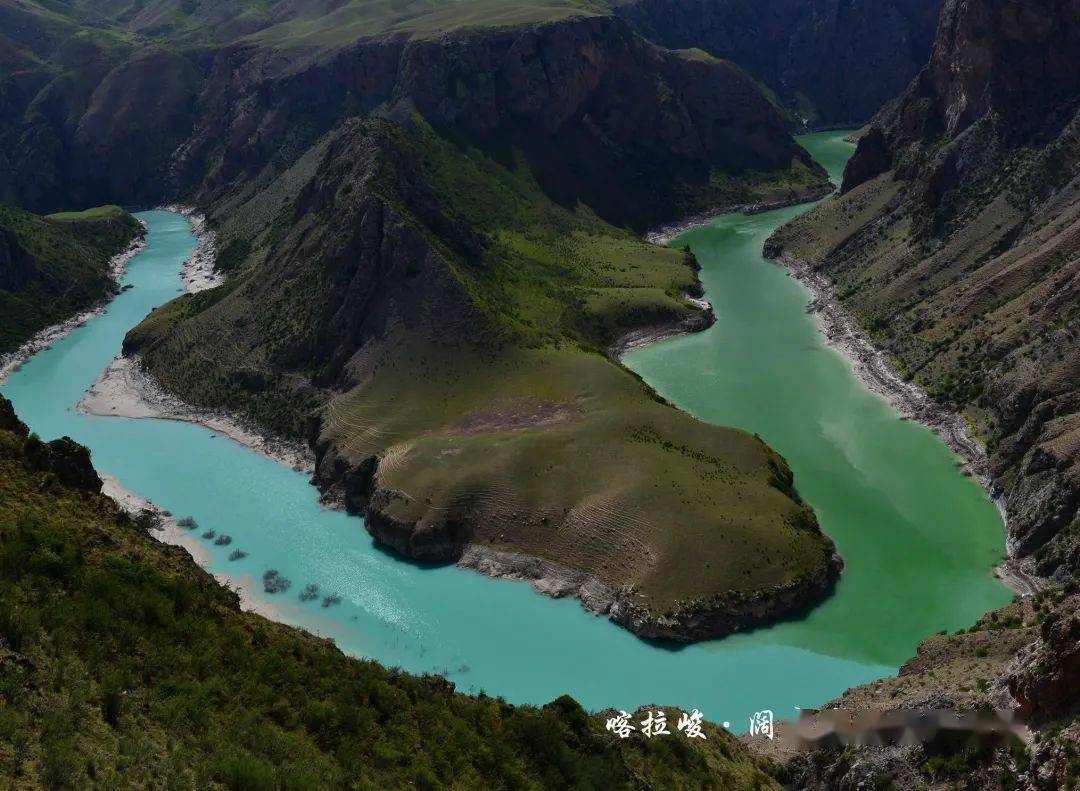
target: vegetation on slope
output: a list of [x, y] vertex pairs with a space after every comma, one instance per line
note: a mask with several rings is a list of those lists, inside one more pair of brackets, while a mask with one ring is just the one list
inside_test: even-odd
[[[790, 122], [737, 66], [711, 58], [689, 58], [647, 43], [622, 21], [575, 4], [512, 3], [498, 20], [486, 1], [421, 4], [184, 3], [185, 14], [168, 14], [170, 2], [108, 7], [79, 3], [44, 7], [0, 0], [0, 57], [10, 56], [13, 68], [0, 74], [0, 200], [44, 212], [107, 200], [128, 205], [180, 199], [205, 205], [238, 194], [234, 189], [281, 171], [344, 119], [377, 111], [392, 117], [404, 106], [415, 106], [436, 126], [493, 149], [506, 142], [527, 154], [534, 172], [555, 199], [578, 199], [594, 188], [604, 200], [586, 200], [602, 216], [642, 228], [710, 207], [736, 184], [708, 185], [714, 172], [736, 179], [759, 170], [781, 177], [798, 159], [782, 199], [825, 180], [789, 137]], [[439, 35], [399, 35], [386, 32], [430, 10]], [[150, 21], [160, 13], [179, 26]], [[571, 187], [555, 197], [555, 190], [569, 179]], [[277, 29], [281, 41], [263, 43]], [[259, 18], [254, 27], [238, 19]]]
[[[722, 634], [824, 595], [839, 571], [830, 541], [821, 535], [810, 509], [797, 499], [786, 463], [755, 436], [701, 424], [665, 403], [600, 352], [627, 331], [651, 325], [704, 326], [707, 317], [684, 296], [699, 288], [687, 253], [653, 247], [598, 219], [584, 204], [562, 206], [548, 199], [520, 158], [498, 163], [477, 149], [450, 143], [417, 116], [405, 123], [352, 123], [326, 143], [319, 159], [302, 161], [222, 227], [222, 247], [232, 273], [225, 287], [162, 307], [129, 334], [126, 345], [166, 387], [205, 404], [239, 410], [288, 434], [306, 432], [319, 451], [319, 483], [340, 493], [380, 539], [409, 556], [455, 561], [471, 546], [544, 558], [599, 580], [613, 593], [592, 605], [642, 634], [688, 640]], [[290, 207], [249, 235], [282, 199]]]
[[118, 207], [108, 206], [82, 212], [41, 217], [12, 207], [0, 205], [0, 354], [13, 351], [40, 330], [59, 322], [103, 299], [115, 285], [109, 273], [110, 258], [127, 248], [141, 227], [135, 219]]
[[619, 740], [568, 696], [540, 708], [511, 706], [497, 699], [461, 695], [440, 676], [416, 677], [344, 656], [331, 642], [239, 610], [237, 596], [199, 568], [183, 550], [162, 544], [103, 495], [68, 488], [30, 461], [26, 428], [14, 420], [8, 401], [0, 397], [0, 781], [15, 787], [201, 787], [239, 789], [336, 787], [509, 788], [676, 788], [763, 789], [777, 787], [768, 762], [754, 758], [726, 732], [706, 724], [707, 741], [676, 736]]

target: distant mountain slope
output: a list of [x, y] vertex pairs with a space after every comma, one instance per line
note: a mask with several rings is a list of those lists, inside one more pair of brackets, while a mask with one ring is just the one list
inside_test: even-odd
[[1022, 556], [1034, 555], [1040, 572], [1065, 578], [1080, 571], [1080, 536], [1076, 514], [1080, 503], [1080, 70], [1080, 3], [1070, 0], [952, 0], [947, 4], [931, 62], [908, 91], [876, 120], [876, 129], [861, 141], [846, 173], [843, 195], [780, 230], [769, 245], [772, 252], [802, 258], [832, 278], [843, 301], [895, 358], [899, 369], [922, 384], [941, 402], [967, 413], [990, 451], [991, 474], [1005, 497], [1011, 547]]
[[118, 207], [110, 206], [83, 212], [42, 217], [8, 206], [0, 205], [0, 355], [14, 350], [38, 331], [61, 321], [103, 299], [116, 286], [109, 273], [109, 260], [125, 249], [142, 229], [136, 220]]
[[[511, 148], [524, 153], [549, 195], [560, 202], [582, 199], [605, 218], [641, 229], [734, 196], [731, 186], [770, 174], [794, 183], [765, 197], [802, 195], [822, 187], [823, 175], [789, 137], [789, 122], [739, 68], [707, 57], [682, 56], [645, 43], [618, 19], [579, 14], [561, 23], [520, 22], [494, 29], [478, 29], [476, 20], [457, 33], [418, 36], [385, 34], [377, 24], [334, 29], [334, 39], [289, 34], [280, 45], [257, 37], [214, 46], [148, 38], [121, 27], [81, 28], [0, 0], [0, 14], [13, 17], [8, 36], [34, 56], [0, 80], [0, 181], [0, 199], [42, 212], [104, 201], [132, 204], [195, 196], [203, 202], [292, 161], [343, 119], [376, 111], [391, 114], [413, 105], [444, 134], [480, 145], [501, 158]], [[719, 190], [709, 188], [714, 175], [728, 182]], [[735, 201], [757, 197], [750, 189]], [[796, 163], [803, 172], [787, 173]]]
[[[153, 518], [132, 519], [105, 496], [69, 486], [36, 460], [40, 443], [14, 415], [10, 402], [0, 398], [0, 784], [21, 788], [152, 787], [178, 786], [231, 789], [460, 787], [481, 788], [779, 788], [768, 762], [754, 757], [728, 733], [706, 722], [707, 740], [668, 737], [619, 739], [568, 696], [540, 708], [511, 706], [495, 698], [463, 696], [441, 677], [413, 676], [345, 656], [329, 641], [240, 610], [237, 596], [197, 566], [187, 553], [152, 538]], [[73, 452], [86, 478], [94, 474], [84, 452]]]
[[789, 106], [812, 125], [855, 126], [866, 122], [889, 100], [899, 94], [926, 63], [934, 37], [942, 0], [623, 0], [614, 9], [650, 39], [672, 48], [698, 47], [718, 57], [735, 62], [768, 85]]

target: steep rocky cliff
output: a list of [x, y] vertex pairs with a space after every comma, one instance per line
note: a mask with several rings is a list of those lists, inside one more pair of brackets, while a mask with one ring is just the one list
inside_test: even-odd
[[966, 413], [987, 446], [991, 479], [1005, 499], [1011, 550], [1021, 556], [1034, 556], [1039, 572], [1065, 579], [1080, 570], [1080, 537], [1076, 532], [1080, 492], [1080, 76], [1075, 64], [1080, 45], [1080, 4], [1072, 0], [955, 0], [947, 4], [930, 63], [907, 92], [875, 121], [877, 129], [863, 139], [847, 170], [843, 196], [779, 231], [769, 245], [771, 252], [803, 259], [831, 278], [842, 301], [894, 357], [899, 370], [927, 388], [943, 404]]
[[927, 62], [937, 23], [942, 0], [739, 0], [633, 0], [616, 5], [616, 13], [633, 23], [646, 37], [672, 48], [698, 47], [716, 56], [733, 61], [769, 85], [783, 101], [813, 126], [858, 125], [868, 120], [888, 101], [900, 93]]
[[547, 193], [557, 201], [583, 200], [609, 220], [644, 227], [732, 197], [732, 183], [785, 172], [796, 194], [820, 183], [821, 175], [788, 135], [788, 125], [751, 79], [732, 65], [703, 56], [670, 52], [645, 42], [622, 21], [608, 16], [583, 16], [561, 21], [490, 30], [462, 29], [437, 36], [361, 35], [326, 47], [284, 50], [244, 39], [215, 47], [167, 48], [102, 33], [45, 39], [29, 30], [24, 34], [44, 52], [40, 62], [6, 78], [0, 132], [8, 158], [0, 163], [0, 192], [29, 209], [48, 210], [107, 199], [120, 203], [151, 203], [167, 198], [194, 197], [204, 205], [290, 163], [343, 119], [377, 110], [391, 114], [413, 106], [441, 131], [501, 156], [513, 151], [525, 157]]

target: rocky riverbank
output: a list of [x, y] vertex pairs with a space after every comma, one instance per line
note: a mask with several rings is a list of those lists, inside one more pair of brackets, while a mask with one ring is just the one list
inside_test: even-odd
[[205, 215], [193, 207], [184, 205], [165, 205], [159, 210], [180, 213], [188, 219], [192, 235], [197, 239], [197, 248], [184, 262], [181, 277], [186, 293], [195, 293], [219, 286], [224, 282], [224, 274], [216, 270], [216, 235], [210, 226]]
[[661, 226], [645, 234], [644, 241], [663, 246], [668, 245], [673, 239], [686, 232], [711, 221], [722, 215], [737, 213], [752, 215], [812, 202], [825, 198], [835, 190], [835, 185], [828, 184], [790, 198], [772, 201], [762, 201], [717, 207], [694, 215], [686, 219]]
[[967, 474], [981, 485], [998, 508], [1006, 525], [1006, 548], [1010, 557], [994, 571], [1000, 580], [1021, 595], [1029, 595], [1046, 587], [1047, 581], [1035, 572], [1033, 563], [1015, 557], [1013, 543], [1008, 537], [1008, 515], [1004, 498], [992, 481], [987, 453], [984, 445], [974, 434], [963, 416], [947, 409], [931, 398], [921, 387], [901, 376], [886, 353], [874, 345], [865, 331], [841, 304], [828, 278], [791, 254], [779, 252], [767, 243], [764, 254], [784, 264], [794, 278], [809, 290], [812, 297], [807, 309], [817, 319], [827, 345], [839, 353], [849, 362], [854, 373], [866, 387], [886, 400], [898, 411], [902, 419], [916, 421], [930, 429], [958, 456]]
[[875, 346], [866, 333], [843, 307], [827, 278], [804, 262], [786, 253], [778, 255], [767, 243], [764, 253], [766, 257], [775, 258], [786, 266], [793, 277], [806, 287], [813, 296], [806, 310], [815, 316], [828, 346], [841, 354], [851, 365], [853, 372], [868, 389], [884, 398], [898, 411], [902, 419], [914, 420], [926, 426], [944, 441], [962, 460], [966, 469], [986, 490], [992, 499], [996, 495], [988, 475], [987, 458], [984, 446], [973, 434], [962, 416], [946, 409], [936, 402], [918, 385], [904, 379], [895, 369], [887, 354]]
[[624, 355], [635, 350], [648, 346], [662, 339], [704, 331], [714, 324], [716, 320], [711, 304], [705, 299], [692, 296], [688, 294], [685, 299], [695, 305], [700, 310], [676, 322], [655, 325], [634, 330], [622, 336], [608, 348], [608, 354], [614, 361], [620, 361]]
[[117, 357], [105, 370], [76, 407], [86, 414], [132, 418], [166, 419], [195, 423], [221, 434], [271, 459], [300, 472], [311, 474], [314, 470], [314, 455], [308, 447], [300, 442], [270, 435], [228, 413], [193, 406], [164, 391], [142, 370], [137, 358]]

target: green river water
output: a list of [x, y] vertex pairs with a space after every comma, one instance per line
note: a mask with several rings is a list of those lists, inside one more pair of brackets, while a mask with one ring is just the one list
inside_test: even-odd
[[[925, 635], [966, 626], [1010, 595], [990, 574], [1003, 552], [1003, 529], [996, 510], [973, 482], [961, 476], [950, 451], [926, 429], [900, 420], [891, 407], [859, 385], [842, 359], [825, 348], [812, 318], [805, 313], [808, 293], [778, 266], [761, 258], [761, 245], [773, 229], [806, 206], [752, 216], [725, 216], [678, 239], [694, 248], [719, 322], [705, 333], [664, 342], [630, 355], [627, 362], [667, 397], [703, 419], [756, 431], [789, 459], [800, 491], [848, 564], [835, 594], [804, 617], [726, 639], [679, 647], [647, 643], [581, 608], [576, 601], [544, 598], [523, 583], [490, 579], [452, 567], [420, 568], [378, 548], [356, 518], [322, 508], [305, 477], [198, 426], [176, 422], [84, 416], [73, 407], [120, 347], [124, 334], [153, 308], [177, 296], [181, 264], [195, 246], [185, 218], [160, 210], [139, 215], [149, 224], [148, 248], [133, 261], [123, 282], [135, 286], [113, 300], [106, 312], [25, 364], [2, 387], [24, 420], [43, 437], [69, 435], [90, 447], [99, 470], [176, 514], [195, 516], [201, 527], [234, 537], [228, 548], [204, 541], [198, 550], [205, 566], [280, 620], [332, 637], [343, 650], [413, 672], [442, 672], [464, 691], [485, 691], [518, 703], [543, 703], [568, 692], [592, 710], [656, 703], [699, 709], [710, 719], [744, 732], [749, 713], [769, 707], [781, 718], [822, 703], [848, 687], [893, 673]], [[801, 142], [837, 177], [851, 149], [837, 132], [804, 137]], [[344, 598], [329, 609], [298, 601], [297, 592], [309, 581]], [[292, 590], [278, 596], [264, 593], [258, 578], [271, 567], [293, 581]], [[250, 553], [239, 562], [226, 559], [236, 547]]]

